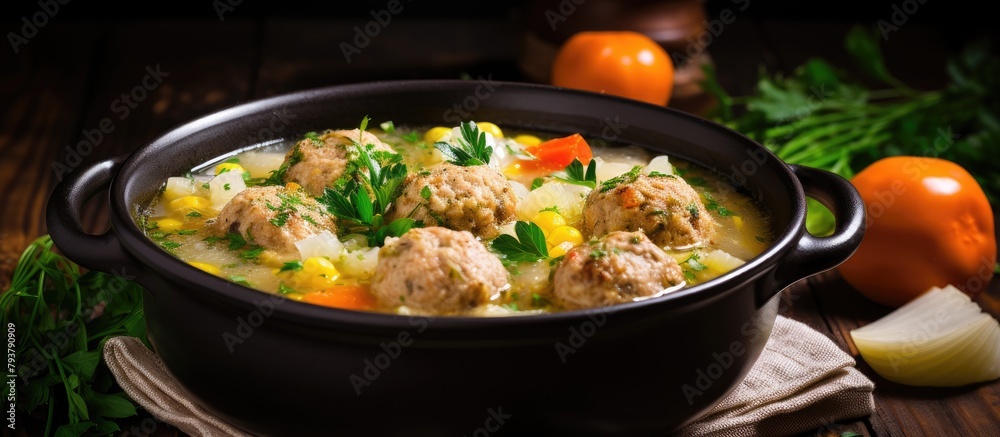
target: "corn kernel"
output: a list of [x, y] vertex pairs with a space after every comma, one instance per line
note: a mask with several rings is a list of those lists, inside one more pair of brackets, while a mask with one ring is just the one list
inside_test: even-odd
[[232, 163], [221, 163], [215, 167], [214, 174], [217, 175], [226, 172], [235, 172], [241, 174], [246, 173], [246, 171], [240, 164]]
[[156, 221], [157, 229], [161, 230], [164, 232], [173, 232], [179, 229], [183, 226], [183, 221], [173, 218], [165, 218]]
[[551, 232], [547, 239], [548, 243], [554, 246], [558, 246], [564, 243], [570, 243], [574, 246], [582, 244], [584, 240], [580, 231], [573, 227], [569, 226], [559, 226], [551, 231]]
[[425, 134], [423, 138], [425, 142], [430, 143], [435, 143], [442, 140], [446, 134], [449, 134], [452, 130], [452, 129], [445, 127], [438, 126], [430, 129]]
[[340, 274], [332, 262], [323, 257], [311, 257], [302, 262], [304, 268], [293, 273], [289, 281], [292, 288], [301, 291], [314, 291], [329, 288], [335, 285]]
[[521, 134], [523, 135], [518, 135], [513, 138], [516, 142], [527, 147], [535, 146], [541, 143], [542, 141], [541, 139], [533, 135], [527, 135]]
[[210, 274], [218, 276], [222, 272], [219, 268], [211, 264], [199, 262], [188, 262], [188, 264]]
[[557, 228], [568, 225], [565, 219], [561, 214], [554, 211], [542, 211], [535, 216], [531, 221], [538, 225], [547, 235]]
[[197, 212], [202, 214], [211, 208], [211, 203], [208, 199], [197, 196], [185, 196], [168, 202], [167, 209], [172, 212], [183, 216], [191, 212]]
[[504, 137], [502, 131], [496, 124], [488, 122], [476, 122], [477, 126], [481, 132], [486, 132], [491, 134], [495, 138], [499, 139]]
[[293, 191], [297, 191], [301, 189], [301, 185], [295, 182], [289, 182], [285, 184], [286, 188], [287, 189]]

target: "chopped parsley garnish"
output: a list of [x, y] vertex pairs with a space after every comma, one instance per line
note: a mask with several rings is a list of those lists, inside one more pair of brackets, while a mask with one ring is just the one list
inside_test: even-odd
[[578, 159], [574, 158], [573, 162], [568, 165], [565, 169], [567, 176], [566, 178], [556, 177], [555, 178], [564, 182], [594, 188], [596, 187], [596, 160], [591, 160], [586, 169], [583, 166], [582, 162]]
[[231, 189], [230, 184], [231, 183], [225, 183], [223, 186], [224, 190], [228, 191], [229, 190]]
[[696, 280], [694, 273], [689, 270], [685, 269], [682, 271], [685, 278], [688, 282], [692, 282]]
[[696, 253], [692, 253], [686, 261], [682, 262], [691, 270], [697, 272], [707, 269], [707, 266], [700, 262], [700, 256]]
[[598, 259], [603, 257], [607, 255], [607, 251], [600, 249], [602, 248], [596, 248], [590, 253], [590, 257], [593, 258]]
[[425, 200], [429, 200], [432, 194], [430, 187], [426, 185], [421, 189], [420, 194], [420, 196]]
[[[385, 223], [384, 217], [392, 203], [400, 193], [402, 183], [407, 175], [407, 168], [399, 154], [374, 150], [374, 145], [360, 143], [361, 137], [353, 142], [357, 153], [352, 159], [344, 178], [343, 188], [338, 190], [326, 188], [322, 197], [317, 200], [341, 221], [344, 229], [352, 233], [359, 233], [368, 237], [370, 246], [381, 246], [387, 236], [398, 237], [419, 223], [414, 219], [407, 217], [398, 218], [390, 223]], [[359, 131], [365, 132], [369, 119], [366, 115], [362, 120]]]
[[415, 142], [419, 141], [421, 137], [419, 133], [413, 131], [402, 136], [403, 139], [409, 142]]
[[258, 258], [265, 249], [261, 246], [252, 246], [252, 248], [241, 252], [239, 255], [242, 259], [249, 260], [254, 260]]
[[286, 295], [294, 293], [297, 293], [297, 291], [281, 282], [280, 284], [279, 282], [279, 288], [278, 290], [280, 295]]
[[623, 183], [631, 183], [638, 179], [642, 168], [642, 166], [636, 165], [630, 171], [626, 173], [607, 180], [601, 183], [601, 193], [606, 192], [614, 188]]
[[547, 306], [551, 303], [549, 301], [537, 293], [532, 293], [532, 307], [542, 307]]
[[382, 123], [379, 125], [381, 129], [385, 132], [389, 134], [391, 134], [395, 132], [395, 128], [394, 124], [391, 120]]
[[530, 187], [530, 191], [534, 191], [536, 189], [541, 187], [544, 183], [544, 179], [540, 177], [537, 177], [533, 179], [533, 180]]
[[689, 204], [686, 208], [687, 210], [693, 218], [697, 220], [698, 219], [700, 215], [700, 211], [697, 206], [696, 204], [692, 203], [693, 204]]
[[187, 230], [178, 230], [177, 233], [179, 235], [193, 235], [199, 232], [195, 229], [189, 229]]
[[281, 227], [285, 225], [289, 217], [289, 212], [281, 212], [268, 221], [274, 226]]
[[661, 177], [676, 178], [676, 176], [672, 174], [667, 174], [660, 172], [656, 171], [653, 171], [649, 173], [648, 172], [648, 176], [653, 177]]
[[224, 163], [237, 164], [241, 164], [241, 162], [239, 158], [237, 157], [232, 157], [224, 161]]
[[207, 183], [203, 183], [202, 186], [203, 189], [210, 189], [210, 184], [206, 182]]
[[[299, 163], [303, 157], [299, 144], [296, 144], [292, 149], [291, 153], [287, 160], [285, 160], [277, 170], [271, 171], [268, 177], [260, 181], [259, 185], [267, 186], [276, 185], [285, 185], [285, 176], [289, 168]], [[314, 132], [306, 133], [306, 137], [312, 140], [311, 133], [317, 139], [313, 141], [320, 141], [318, 136]]]
[[278, 272], [293, 271], [299, 271], [303, 269], [303, 263], [298, 260], [293, 260], [295, 261], [285, 262]]
[[198, 218], [196, 217], [202, 217], [202, 214], [197, 211], [191, 211], [185, 216], [190, 217]]
[[228, 246], [229, 250], [233, 251], [238, 250], [242, 248], [247, 245], [247, 241], [243, 236], [238, 233], [230, 232], [224, 237], [229, 240]]
[[168, 240], [164, 240], [159, 242], [160, 246], [168, 250], [174, 249], [181, 246], [181, 243], [176, 242]]
[[540, 210], [539, 212], [544, 212], [548, 211], [560, 214], [560, 210], [559, 210], [558, 206], [552, 205], [554, 206], [547, 207]]
[[251, 285], [245, 276], [239, 275], [233, 275], [228, 278], [231, 281], [244, 286], [251, 287]]
[[[762, 243], [766, 242], [765, 238], [764, 238], [760, 236], [755, 236], [755, 239], [760, 242]], [[1000, 273], [999, 271], [998, 273]]]
[[710, 211], [716, 211], [719, 215], [723, 217], [734, 216], [739, 216], [736, 212], [730, 210], [721, 205], [715, 200], [711, 194], [707, 192], [703, 192], [702, 195], [707, 202], [705, 205], [706, 209]]
[[323, 140], [317, 132], [308, 132], [304, 134], [304, 137], [310, 140], [314, 143], [318, 143], [315, 145], [320, 145], [325, 144]]
[[486, 145], [486, 139], [485, 132], [481, 132], [473, 121], [460, 123], [460, 129], [461, 137], [456, 139], [457, 145], [442, 141], [435, 143], [434, 146], [446, 157], [448, 162], [456, 165], [465, 166], [488, 165], [494, 148]]
[[549, 258], [544, 232], [536, 223], [519, 221], [515, 225], [515, 231], [516, 237], [506, 234], [502, 234], [492, 241], [491, 248], [503, 256], [504, 261], [513, 262], [532, 262]]

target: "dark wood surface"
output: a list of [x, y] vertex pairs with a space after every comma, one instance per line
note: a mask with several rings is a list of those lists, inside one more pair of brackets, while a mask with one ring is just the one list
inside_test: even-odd
[[[52, 163], [67, 162], [66, 146], [84, 139], [82, 131], [96, 129], [103, 118], [110, 117], [115, 126], [86, 159], [95, 159], [129, 152], [164, 130], [193, 118], [247, 100], [312, 87], [360, 81], [405, 78], [457, 78], [461, 73], [492, 75], [496, 79], [520, 79], [514, 63], [520, 36], [516, 27], [503, 20], [419, 22], [397, 21], [347, 64], [337, 45], [353, 36], [354, 21], [291, 19], [234, 20], [216, 21], [212, 15], [203, 21], [132, 22], [121, 24], [54, 20], [15, 55], [6, 47], [0, 48], [0, 96], [0, 205], [4, 206], [0, 227], [0, 289], [5, 289], [18, 255], [31, 240], [46, 232], [43, 219], [46, 199], [56, 181]], [[832, 423], [807, 435], [840, 435], [851, 432], [867, 436], [1000, 435], [1000, 381], [954, 389], [913, 388], [891, 383], [878, 376], [862, 361], [857, 366], [876, 382], [874, 415], [843, 423]], [[751, 91], [759, 67], [787, 71], [811, 56], [827, 57], [850, 71], [841, 43], [848, 24], [765, 22], [739, 18], [708, 46], [725, 87], [737, 95]], [[803, 281], [783, 292], [782, 314], [806, 323], [825, 334], [847, 352], [857, 355], [848, 331], [887, 314], [891, 309], [870, 303], [831, 272]], [[892, 69], [901, 78], [920, 88], [940, 87], [944, 81], [943, 62], [947, 52], [935, 30], [912, 25], [896, 33], [885, 49]], [[147, 69], [157, 67], [170, 74], [122, 119], [113, 106], [120, 95], [141, 84]], [[95, 232], [106, 227], [106, 213], [98, 201], [85, 210], [85, 224]], [[1000, 308], [1000, 292], [995, 284], [977, 300], [996, 317]], [[177, 430], [158, 423], [154, 434], [173, 435]]]

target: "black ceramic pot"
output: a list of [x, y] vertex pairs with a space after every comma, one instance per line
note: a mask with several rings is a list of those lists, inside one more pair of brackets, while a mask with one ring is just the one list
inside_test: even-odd
[[[311, 90], [250, 102], [197, 119], [163, 134], [130, 155], [79, 168], [57, 186], [49, 202], [48, 225], [57, 247], [86, 268], [130, 274], [145, 288], [144, 305], [149, 337], [172, 374], [208, 409], [241, 428], [260, 434], [482, 435], [489, 433], [647, 434], [668, 431], [691, 422], [722, 399], [745, 375], [761, 352], [776, 317], [778, 291], [795, 281], [836, 266], [852, 254], [863, 237], [863, 203], [848, 181], [825, 171], [786, 165], [756, 142], [722, 126], [681, 112], [628, 100], [537, 85], [467, 81], [414, 81], [361, 84]], [[149, 242], [135, 222], [137, 207], [150, 201], [167, 178], [246, 145], [249, 138], [272, 135], [291, 139], [306, 131], [355, 126], [366, 113], [375, 119], [411, 124], [453, 125], [464, 119], [489, 120], [506, 128], [571, 133], [642, 146], [713, 169], [755, 198], [770, 214], [775, 242], [764, 253], [718, 279], [654, 299], [612, 307], [525, 317], [489, 318], [446, 317], [420, 318], [340, 310], [285, 300], [214, 277], [188, 265]], [[83, 233], [78, 215], [84, 202], [110, 183], [111, 230], [98, 236]], [[831, 237], [815, 238], [804, 231], [806, 193], [827, 205], [837, 217], [837, 230]]]

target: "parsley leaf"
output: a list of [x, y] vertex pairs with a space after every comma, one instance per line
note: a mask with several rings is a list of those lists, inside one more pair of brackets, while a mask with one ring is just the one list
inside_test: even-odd
[[413, 131], [402, 136], [403, 139], [409, 142], [415, 142], [419, 141], [421, 137], [420, 134], [415, 131]]
[[532, 182], [530, 187], [530, 191], [534, 191], [535, 189], [539, 188], [543, 185], [544, 181], [544, 179], [540, 177], [536, 177]]
[[295, 261], [285, 262], [278, 272], [293, 271], [299, 271], [303, 269], [303, 265], [302, 261], [298, 260], [293, 260]]
[[591, 188], [596, 188], [596, 161], [592, 159], [585, 170], [582, 163], [579, 159], [575, 158], [565, 169], [567, 176], [566, 178], [556, 177], [556, 179], [572, 184], [584, 186]]
[[[267, 186], [276, 185], [285, 185], [285, 176], [289, 168], [299, 163], [303, 159], [303, 155], [300, 149], [300, 145], [296, 144], [292, 149], [290, 156], [281, 164], [277, 170], [271, 171], [268, 177], [260, 181], [259, 185]], [[311, 132], [306, 134], [308, 139], [310, 134], [316, 135]]]
[[451, 143], [440, 141], [433, 145], [447, 158], [448, 162], [456, 165], [465, 166], [488, 165], [494, 148], [486, 145], [486, 139], [485, 132], [481, 132], [475, 122], [461, 122], [460, 127], [461, 137], [456, 139], [457, 145], [452, 145]]
[[420, 196], [425, 200], [429, 200], [430, 196], [431, 197], [432, 193], [429, 186], [425, 185], [421, 190], [420, 192]]
[[549, 258], [544, 234], [541, 228], [537, 224], [530, 222], [518, 221], [515, 225], [516, 238], [507, 234], [502, 234], [491, 242], [491, 248], [502, 255], [506, 261], [515, 262], [531, 262]]

